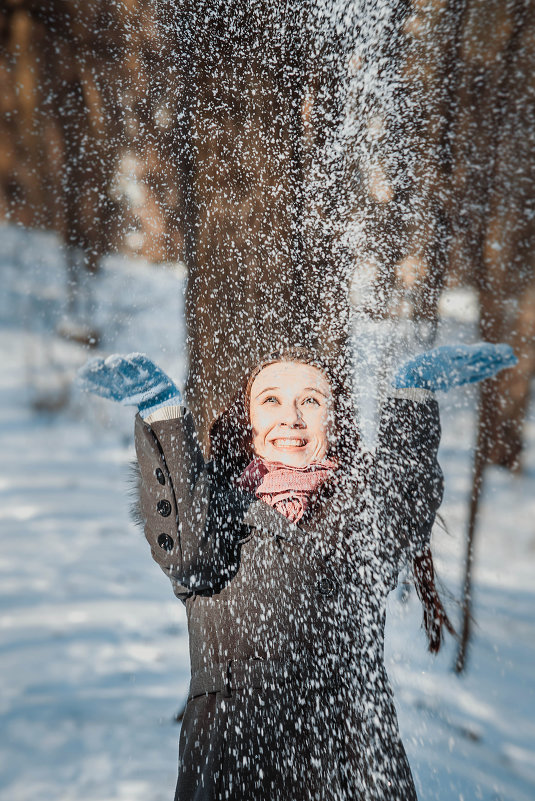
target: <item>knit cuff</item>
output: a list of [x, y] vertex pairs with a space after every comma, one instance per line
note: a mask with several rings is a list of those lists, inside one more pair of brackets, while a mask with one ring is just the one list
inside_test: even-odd
[[182, 407], [177, 404], [177, 399], [176, 396], [157, 406], [146, 409], [143, 414], [140, 410], [140, 415], [147, 424], [162, 420], [169, 420], [178, 418], [182, 416]]
[[405, 388], [392, 388], [389, 390], [388, 397], [391, 398], [405, 399], [420, 403], [425, 402], [434, 398], [435, 393], [431, 390], [423, 388], [411, 387], [407, 387]]

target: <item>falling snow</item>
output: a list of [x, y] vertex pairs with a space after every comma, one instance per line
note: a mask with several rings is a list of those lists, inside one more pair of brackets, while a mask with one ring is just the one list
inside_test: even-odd
[[[9, 801], [164, 801], [174, 793], [179, 749], [177, 801], [272, 801], [417, 801], [443, 801], [531, 801], [535, 794], [534, 684], [535, 428], [529, 381], [534, 359], [533, 220], [532, 8], [526, 3], [461, 3], [373, 0], [208, 0], [72, 3], [9, 2], [2, 17], [1, 79], [8, 89], [1, 152], [0, 211], [12, 224], [1, 227], [0, 353], [2, 538], [0, 560], [3, 740], [0, 745], [0, 796]], [[304, 465], [265, 461], [246, 437], [258, 408], [238, 382], [274, 350], [284, 350], [296, 382], [322, 379], [330, 447]], [[429, 655], [417, 590], [430, 543], [449, 615], [460, 631], [460, 595], [476, 428], [486, 461], [473, 572], [473, 632], [463, 675], [453, 672], [458, 645], [450, 635], [437, 657]], [[512, 344], [520, 357], [519, 371], [482, 386], [479, 425], [477, 388], [464, 386], [436, 397], [418, 383], [394, 383], [406, 359], [433, 346], [482, 340]], [[91, 355], [93, 374], [114, 369], [121, 392], [105, 387], [102, 400], [83, 393], [73, 377]], [[308, 448], [309, 442], [277, 435], [273, 449]], [[150, 358], [178, 383], [187, 409], [179, 410], [176, 392]], [[158, 412], [145, 420], [147, 390]], [[311, 352], [287, 356], [298, 344]]]

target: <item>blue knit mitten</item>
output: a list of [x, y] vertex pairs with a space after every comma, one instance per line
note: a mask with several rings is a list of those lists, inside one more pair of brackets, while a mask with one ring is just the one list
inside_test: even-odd
[[518, 361], [510, 345], [481, 342], [473, 345], [442, 346], [423, 353], [411, 359], [399, 368], [395, 375], [393, 384], [397, 388], [414, 387], [446, 391], [455, 386], [478, 382], [493, 376], [503, 369], [514, 366]]
[[182, 398], [177, 387], [167, 375], [143, 353], [132, 353], [127, 355], [113, 354], [104, 359], [98, 357], [91, 359], [77, 371], [77, 380], [82, 389], [125, 405], [137, 406], [142, 417], [146, 417], [158, 408], [169, 405], [179, 405]]

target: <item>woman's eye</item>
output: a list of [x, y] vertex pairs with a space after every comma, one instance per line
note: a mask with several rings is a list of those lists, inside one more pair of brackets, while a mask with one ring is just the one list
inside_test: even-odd
[[312, 396], [305, 399], [304, 399], [303, 403], [311, 403], [315, 405], [320, 405], [318, 400]]
[[263, 404], [267, 403], [268, 402], [272, 402], [277, 403], [278, 401], [276, 397], [274, 396], [269, 396], [264, 399]]

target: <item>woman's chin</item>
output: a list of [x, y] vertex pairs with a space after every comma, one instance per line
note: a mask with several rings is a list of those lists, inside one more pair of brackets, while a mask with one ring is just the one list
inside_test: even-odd
[[311, 463], [313, 457], [308, 448], [299, 449], [295, 448], [291, 449], [272, 447], [269, 454], [266, 458], [270, 461], [280, 462], [288, 466], [295, 467], [304, 467]]

